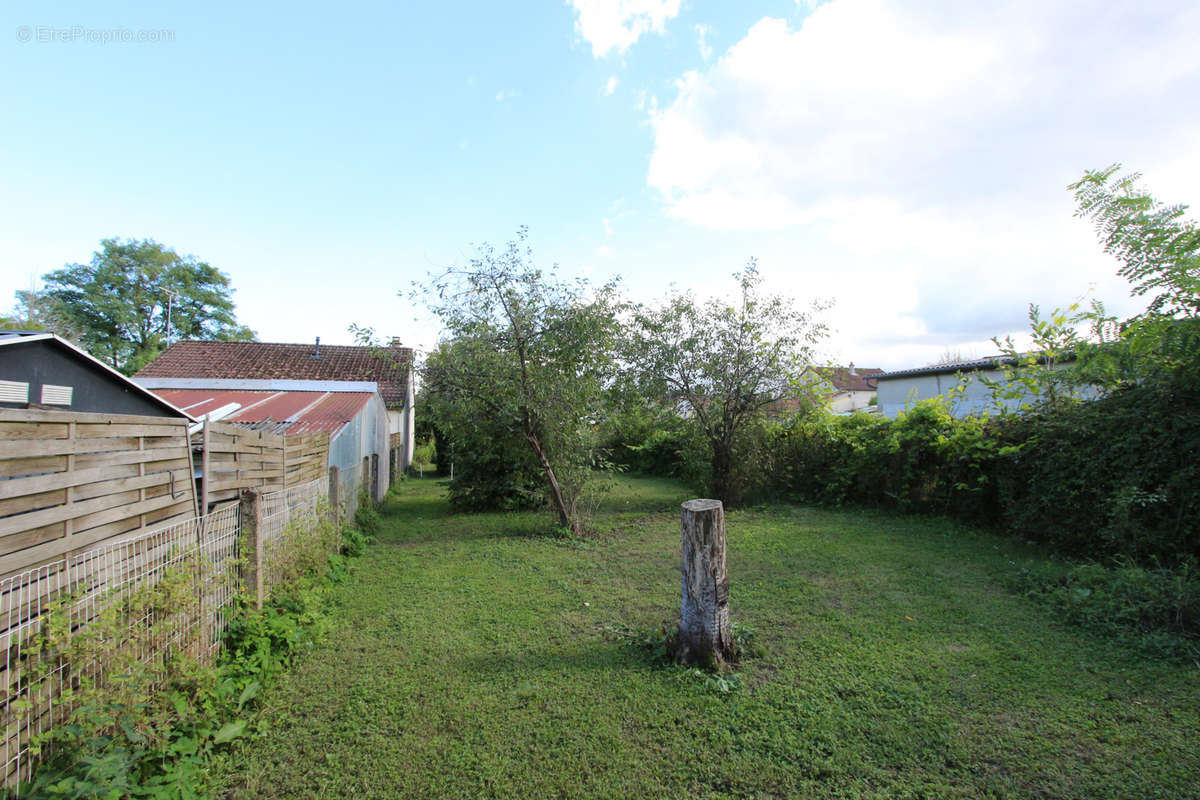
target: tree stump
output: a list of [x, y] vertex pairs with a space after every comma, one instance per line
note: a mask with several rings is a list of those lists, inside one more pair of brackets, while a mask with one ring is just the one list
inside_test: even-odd
[[734, 657], [728, 602], [729, 588], [726, 566], [726, 547], [723, 505], [720, 500], [698, 499], [683, 503], [681, 516], [682, 560], [682, 586], [681, 617], [677, 661], [717, 668]]

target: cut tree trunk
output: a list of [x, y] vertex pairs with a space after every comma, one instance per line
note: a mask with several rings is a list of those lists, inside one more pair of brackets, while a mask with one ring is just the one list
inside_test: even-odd
[[717, 668], [734, 657], [728, 602], [729, 585], [726, 567], [726, 545], [723, 506], [720, 500], [698, 499], [683, 503], [681, 516], [682, 560], [682, 586], [681, 617], [677, 658], [682, 663], [702, 665], [711, 668]]

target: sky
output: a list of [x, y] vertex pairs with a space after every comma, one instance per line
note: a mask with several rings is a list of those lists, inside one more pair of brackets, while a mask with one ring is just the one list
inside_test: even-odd
[[1023, 333], [1030, 302], [1051, 310], [1093, 296], [1122, 316], [1141, 310], [1065, 188], [1089, 170], [1121, 162], [1163, 201], [1200, 204], [1200, 3], [1167, 1], [996, 0], [986, 3], [914, 0], [765, 1], [578, 0], [538, 3], [241, 3], [10, 2], [0, 12], [0, 309], [46, 272], [89, 259], [104, 237], [151, 238], [220, 268], [233, 280], [238, 317], [265, 341], [350, 343], [352, 323], [423, 349], [438, 340], [437, 325], [410, 295], [413, 283], [468, 260], [481, 242], [502, 245], [527, 225], [538, 264], [598, 282], [618, 275], [631, 298], [650, 302], [676, 289], [727, 298], [736, 272], [754, 256], [768, 290], [809, 302], [832, 301], [821, 360], [893, 369], [929, 364], [948, 353], [978, 358], [996, 351], [990, 337]]

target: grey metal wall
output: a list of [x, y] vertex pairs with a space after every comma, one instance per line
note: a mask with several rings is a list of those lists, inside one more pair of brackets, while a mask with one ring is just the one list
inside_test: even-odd
[[[957, 373], [941, 373], [880, 379], [877, 383], [877, 401], [883, 415], [893, 419], [902, 411], [910, 407], [917, 401], [943, 395], [959, 385], [961, 376]], [[1002, 381], [1005, 375], [1001, 370], [987, 369], [965, 373], [965, 389], [956, 402], [950, 404], [950, 410], [953, 416], [960, 417], [998, 412], [997, 401], [993, 399], [992, 389], [985, 384], [981, 378], [996, 381]], [[1017, 410], [1023, 405], [1033, 401], [1037, 398], [1018, 384], [1013, 387], [1021, 396], [999, 400], [999, 405], [1010, 410]], [[1097, 390], [1087, 387], [1079, 387], [1073, 394], [1081, 399], [1094, 399], [1098, 394]]]
[[329, 454], [329, 466], [338, 468], [343, 476], [351, 472], [356, 475], [361, 472], [363, 459], [377, 454], [380, 465], [375, 497], [382, 498], [389, 487], [388, 465], [388, 423], [386, 409], [380, 396], [376, 394], [368, 402], [355, 418], [331, 439]]
[[[40, 403], [42, 386], [46, 384], [71, 387], [73, 391], [70, 405], [55, 407], [67, 411], [131, 414], [180, 418], [182, 414], [173, 411], [125, 382], [52, 340], [43, 339], [26, 342], [20, 341], [0, 346], [0, 380], [29, 383], [28, 402]], [[0, 407], [21, 408], [26, 403], [0, 403]]]

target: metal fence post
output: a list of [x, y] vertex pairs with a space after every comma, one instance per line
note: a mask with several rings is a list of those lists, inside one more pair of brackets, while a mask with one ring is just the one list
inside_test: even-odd
[[256, 609], [262, 610], [265, 595], [263, 578], [264, 558], [264, 546], [262, 526], [261, 495], [259, 489], [245, 488], [240, 493], [240, 520], [245, 547], [244, 558], [244, 583], [248, 591], [253, 593]]

